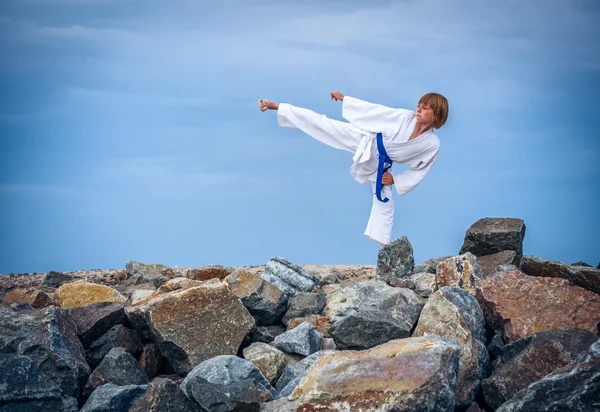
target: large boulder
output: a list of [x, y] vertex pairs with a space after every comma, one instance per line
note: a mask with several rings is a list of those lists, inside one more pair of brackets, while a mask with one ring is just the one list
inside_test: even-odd
[[550, 373], [575, 361], [578, 356], [587, 352], [589, 348], [598, 338], [595, 334], [581, 329], [546, 330], [534, 335], [523, 338], [503, 347], [498, 357], [494, 362], [494, 369], [492, 375], [484, 380], [482, 389], [487, 404], [495, 409], [505, 402], [513, 398], [517, 393], [531, 384], [540, 380]]
[[402, 278], [410, 276], [413, 272], [414, 266], [414, 258], [412, 246], [406, 236], [403, 236], [387, 244], [379, 250], [376, 269], [376, 276], [387, 283], [397, 278]]
[[482, 308], [487, 322], [493, 330], [502, 329], [504, 341], [509, 343], [524, 337], [538, 333], [545, 330], [570, 328], [582, 328], [597, 334], [600, 320], [600, 296], [577, 286], [570, 285], [565, 279], [536, 277], [526, 275], [519, 271], [509, 271], [507, 272], [497, 272], [479, 281], [477, 286], [476, 297]]
[[60, 306], [65, 309], [70, 308], [87, 305], [97, 302], [124, 302], [128, 299], [116, 290], [110, 287], [98, 284], [86, 282], [74, 282], [64, 284], [56, 291], [55, 298]]
[[275, 257], [267, 263], [261, 275], [264, 280], [275, 285], [290, 297], [294, 296], [299, 292], [310, 292], [316, 286], [320, 285], [320, 281], [318, 277], [299, 266], [281, 257]]
[[524, 220], [516, 218], [492, 218], [486, 217], [479, 220], [469, 227], [465, 235], [464, 241], [459, 253], [460, 255], [470, 252], [478, 257], [508, 250], [515, 251], [520, 257], [522, 254], [523, 244], [526, 228]]
[[236, 296], [229, 289], [226, 282], [207, 282], [200, 286], [157, 295], [148, 300], [126, 308], [126, 312], [132, 324], [146, 336], [158, 344], [161, 352], [177, 373], [186, 373], [195, 365], [214, 356], [228, 354], [236, 354], [244, 338], [254, 326], [254, 319]]
[[86, 349], [94, 340], [99, 338], [107, 332], [113, 327], [118, 324], [123, 324], [126, 320], [124, 308], [126, 304], [123, 302], [98, 302], [87, 305], [75, 307], [67, 310], [77, 325], [78, 336]]
[[87, 381], [83, 391], [83, 396], [88, 396], [97, 388], [108, 383], [112, 383], [120, 386], [131, 385], [144, 385], [149, 383], [148, 377], [134, 357], [123, 348], [118, 347], [110, 350], [110, 352], [105, 356], [96, 369], [92, 372]]
[[425, 300], [409, 289], [392, 287], [379, 280], [371, 280], [357, 283], [353, 285], [340, 285], [337, 290], [328, 295], [328, 300], [322, 314], [332, 319], [329, 334], [340, 349], [368, 349], [394, 339], [409, 337], [411, 332], [417, 321], [424, 304]]
[[469, 252], [467, 252], [461, 255], [452, 257], [444, 261], [439, 263], [437, 270], [437, 287], [439, 289], [445, 286], [460, 287], [464, 289], [469, 293], [474, 294], [477, 281], [483, 277], [483, 273], [476, 256]]
[[265, 326], [275, 324], [279, 322], [287, 309], [288, 301], [288, 296], [280, 290], [277, 286], [262, 279], [259, 275], [246, 272], [234, 272], [225, 278], [225, 280], [234, 294], [240, 298], [243, 304], [254, 318], [258, 326]]
[[547, 260], [531, 255], [526, 255], [521, 259], [520, 266], [521, 270], [528, 275], [533, 276], [562, 278], [568, 280], [574, 284], [600, 295], [600, 269], [590, 267], [575, 265], [571, 265], [556, 261]]
[[307, 356], [320, 350], [323, 337], [321, 333], [315, 330], [313, 325], [307, 322], [304, 322], [295, 328], [277, 336], [271, 344], [285, 353], [296, 354]]
[[204, 412], [201, 408], [187, 397], [175, 382], [166, 378], [157, 378], [149, 384], [146, 391], [131, 407], [127, 412]]
[[21, 355], [0, 354], [0, 411], [7, 412], [38, 411], [51, 412], [78, 412], [77, 401], [74, 397], [64, 396], [60, 388], [43, 374], [38, 367], [29, 357]]
[[0, 353], [20, 355], [25, 355], [32, 359], [44, 374], [60, 387], [66, 395], [77, 397], [90, 372], [90, 368], [85, 359], [84, 349], [78, 337], [76, 324], [65, 310], [53, 306], [38, 310], [17, 312], [0, 307]]
[[278, 349], [266, 343], [256, 342], [243, 350], [244, 358], [256, 366], [272, 385], [279, 378], [286, 364], [286, 357], [284, 353]]
[[87, 400], [80, 412], [125, 412], [146, 392], [148, 385], [132, 385], [120, 386], [110, 383], [95, 390]]
[[455, 343], [436, 336], [394, 340], [371, 349], [362, 351], [347, 350], [328, 353], [318, 360], [302, 379], [291, 395], [300, 399], [298, 411], [329, 410], [327, 411], [384, 410], [435, 412], [453, 411], [455, 406], [455, 394], [459, 364], [460, 347]]
[[453, 287], [444, 287], [429, 297], [422, 311], [413, 336], [437, 335], [452, 340], [461, 346], [456, 397], [456, 407], [467, 407], [472, 404], [486, 374], [489, 363], [489, 357], [485, 345], [486, 341], [485, 324], [483, 313], [476, 299], [461, 288]]
[[600, 410], [600, 361], [600, 340], [597, 340], [590, 348], [575, 361], [567, 366], [557, 370], [519, 392], [510, 400], [500, 406], [495, 412], [518, 412], [589, 411], [595, 411]]

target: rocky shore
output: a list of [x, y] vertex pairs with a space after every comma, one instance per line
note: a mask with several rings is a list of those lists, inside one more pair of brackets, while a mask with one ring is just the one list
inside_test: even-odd
[[523, 253], [525, 221], [515, 218], [482, 218], [469, 227], [457, 255], [434, 257], [416, 264], [409, 239], [402, 236], [380, 250], [376, 265], [298, 265], [283, 257], [274, 257], [261, 266], [227, 267], [219, 264], [185, 268], [130, 261], [121, 269], [0, 275], [0, 412], [45, 411], [188, 412], [205, 411], [472, 411], [600, 411], [600, 268], [584, 262], [565, 263]]

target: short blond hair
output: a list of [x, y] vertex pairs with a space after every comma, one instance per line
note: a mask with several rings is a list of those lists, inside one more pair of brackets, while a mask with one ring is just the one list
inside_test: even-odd
[[446, 122], [448, 117], [449, 109], [448, 103], [447, 99], [443, 96], [437, 93], [427, 93], [420, 98], [418, 104], [423, 104], [428, 106], [432, 109], [434, 118], [433, 123], [433, 129], [440, 129]]

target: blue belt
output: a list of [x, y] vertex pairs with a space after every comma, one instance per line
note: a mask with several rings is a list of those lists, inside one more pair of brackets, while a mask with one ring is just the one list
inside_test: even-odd
[[379, 162], [377, 174], [376, 189], [376, 195], [378, 200], [384, 203], [390, 201], [387, 197], [383, 199], [381, 197], [381, 192], [383, 188], [382, 178], [384, 173], [392, 167], [393, 161], [388, 156], [383, 144], [383, 138], [382, 133], [377, 133], [377, 144], [379, 155]]

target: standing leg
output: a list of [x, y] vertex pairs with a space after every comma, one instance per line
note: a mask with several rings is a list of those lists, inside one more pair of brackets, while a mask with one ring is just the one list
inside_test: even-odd
[[382, 245], [389, 243], [391, 239], [394, 215], [394, 203], [392, 195], [392, 185], [384, 185], [382, 191], [382, 198], [388, 197], [389, 201], [385, 203], [378, 200], [375, 194], [376, 185], [372, 181], [372, 195], [373, 203], [370, 215], [364, 235], [370, 239], [378, 242]]
[[308, 135], [323, 143], [335, 148], [355, 153], [359, 143], [366, 133], [349, 123], [334, 120], [308, 109], [297, 107], [290, 104], [283, 103], [279, 104], [264, 100], [260, 100], [259, 104], [261, 108], [277, 110], [277, 117], [279, 125], [283, 127], [296, 128], [302, 131]]

